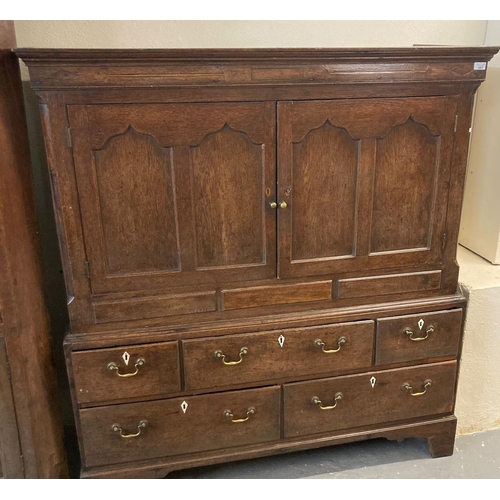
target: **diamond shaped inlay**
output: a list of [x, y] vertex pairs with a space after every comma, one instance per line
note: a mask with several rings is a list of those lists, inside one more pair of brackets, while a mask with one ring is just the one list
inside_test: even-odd
[[185, 414], [187, 410], [188, 404], [186, 401], [183, 401], [181, 404], [181, 408], [184, 414]]
[[128, 366], [130, 358], [130, 357], [129, 353], [125, 351], [123, 355], [122, 354], [122, 358], [127, 366]]
[[281, 334], [278, 338], [278, 342], [281, 348], [283, 348], [284, 342], [285, 341], [285, 337], [282, 335]]
[[422, 319], [421, 318], [418, 322], [419, 329], [422, 330], [422, 329], [424, 325], [424, 320]]
[[376, 379], [373, 375], [370, 380], [370, 384], [372, 388], [374, 388], [376, 381]]

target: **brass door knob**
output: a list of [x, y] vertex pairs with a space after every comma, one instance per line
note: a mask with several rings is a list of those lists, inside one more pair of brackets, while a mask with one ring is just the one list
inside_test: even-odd
[[279, 206], [282, 210], [283, 209], [287, 208], [287, 203], [283, 201], [279, 203]]
[[269, 205], [270, 207], [274, 209], [277, 208], [277, 203], [273, 201], [274, 202], [270, 202]]

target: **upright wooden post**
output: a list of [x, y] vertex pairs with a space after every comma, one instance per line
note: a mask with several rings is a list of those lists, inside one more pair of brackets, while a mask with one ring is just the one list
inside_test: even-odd
[[32, 173], [21, 83], [18, 61], [12, 50], [15, 46], [14, 21], [0, 21], [0, 476], [16, 478], [49, 478], [68, 477], [63, 444], [63, 436], [57, 392], [57, 386], [50, 345], [50, 324], [46, 305]]

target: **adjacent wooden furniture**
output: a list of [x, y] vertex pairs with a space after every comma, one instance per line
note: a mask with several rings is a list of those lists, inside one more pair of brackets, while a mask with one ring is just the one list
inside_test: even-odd
[[465, 299], [457, 293], [458, 266], [455, 259], [474, 92], [485, 78], [487, 62], [499, 48], [420, 47], [401, 49], [135, 50], [18, 50], [30, 70], [32, 86], [40, 98], [72, 327], [65, 343], [83, 466], [82, 477], [162, 477], [175, 469], [380, 437], [399, 440], [409, 437], [427, 438], [432, 456], [452, 454], [457, 419], [453, 416]]
[[0, 477], [13, 478], [56, 478], [68, 476], [63, 443], [63, 430], [60, 415], [55, 372], [52, 359], [49, 316], [46, 307], [44, 287], [30, 156], [18, 60], [12, 50], [15, 45], [13, 21], [0, 21], [0, 155], [1, 159], [0, 206]]

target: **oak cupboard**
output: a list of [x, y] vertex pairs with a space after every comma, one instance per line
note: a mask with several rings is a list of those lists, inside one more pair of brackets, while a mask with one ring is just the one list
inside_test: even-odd
[[71, 325], [65, 344], [82, 460], [82, 477], [162, 477], [176, 469], [373, 438], [426, 437], [433, 457], [452, 454], [457, 420], [453, 415], [465, 300], [457, 291], [458, 268], [455, 259], [474, 92], [486, 76], [486, 66], [498, 47], [415, 47], [384, 49], [63, 50], [23, 49], [17, 51], [29, 67], [32, 86], [39, 96], [65, 275]]

